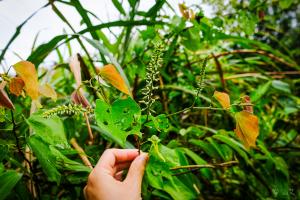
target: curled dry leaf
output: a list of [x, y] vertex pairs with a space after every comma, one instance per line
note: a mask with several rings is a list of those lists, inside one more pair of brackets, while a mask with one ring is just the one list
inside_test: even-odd
[[78, 56], [76, 55], [74, 56], [70, 59], [69, 64], [71, 70], [74, 75], [74, 77], [78, 88], [81, 84], [82, 80], [81, 76], [81, 72], [80, 61], [78, 60]]
[[39, 87], [39, 93], [44, 96], [47, 97], [51, 98], [52, 100], [56, 101], [57, 97], [57, 95], [55, 91], [50, 85], [46, 83], [47, 84], [41, 85]]
[[189, 19], [193, 20], [195, 17], [194, 11], [186, 6], [184, 3], [180, 3], [179, 6], [180, 13], [181, 13], [184, 18], [188, 20]]
[[89, 107], [90, 107], [90, 104], [84, 95], [83, 95], [81, 90], [75, 90], [71, 95], [71, 99], [73, 103], [80, 105], [82, 105], [84, 108]]
[[256, 116], [251, 113], [247, 111], [240, 111], [242, 112], [237, 112], [235, 115], [236, 123], [236, 127], [235, 132], [240, 139], [241, 139], [244, 144], [245, 147], [248, 148], [252, 146], [257, 146], [255, 145], [257, 137], [259, 134], [259, 129], [258, 120], [257, 116]]
[[17, 74], [21, 77], [24, 82], [25, 86], [24, 88], [28, 96], [30, 96], [32, 100], [37, 100], [39, 96], [39, 92], [38, 89], [39, 85], [38, 82], [38, 78], [37, 73], [35, 67], [31, 62], [25, 61], [21, 61], [13, 65], [14, 69], [15, 69]]
[[226, 109], [230, 107], [230, 98], [228, 94], [227, 93], [215, 91], [213, 96], [215, 97], [213, 98], [217, 98], [216, 99], [222, 106], [222, 107]]
[[13, 104], [9, 98], [7, 94], [4, 89], [4, 88], [7, 83], [6, 81], [2, 81], [0, 84], [0, 106], [3, 107], [10, 109], [15, 109], [14, 105]]
[[108, 64], [98, 70], [99, 71], [99, 75], [106, 81], [108, 82], [113, 86], [122, 92], [130, 96], [132, 96], [132, 95], [124, 80], [117, 70], [114, 65], [110, 64]]
[[11, 93], [17, 96], [19, 96], [22, 92], [25, 85], [25, 84], [21, 77], [15, 77], [13, 78], [12, 78], [9, 85], [9, 89]]

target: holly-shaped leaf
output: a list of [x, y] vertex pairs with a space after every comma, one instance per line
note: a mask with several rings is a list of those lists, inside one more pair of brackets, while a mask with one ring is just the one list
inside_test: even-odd
[[25, 61], [21, 61], [13, 65], [14, 69], [15, 69], [17, 74], [21, 77], [25, 84], [25, 88], [24, 88], [28, 96], [30, 96], [32, 100], [37, 100], [39, 96], [39, 91], [38, 76], [35, 67], [31, 62]]
[[230, 98], [228, 94], [227, 93], [215, 91], [213, 97], [220, 103], [222, 107], [226, 109], [230, 107]]
[[21, 77], [15, 77], [13, 78], [12, 78], [9, 85], [9, 89], [11, 93], [17, 96], [19, 96], [22, 92], [25, 85], [25, 84]]
[[122, 92], [130, 96], [132, 96], [132, 95], [129, 89], [124, 80], [120, 74], [117, 70], [114, 65], [110, 64], [108, 64], [99, 69], [99, 74], [104, 80], [108, 82], [116, 88]]
[[254, 115], [251, 113], [247, 111], [240, 111], [242, 112], [237, 112], [235, 115], [236, 123], [236, 127], [235, 132], [240, 139], [241, 139], [244, 144], [245, 147], [248, 148], [252, 146], [256, 147], [256, 140], [259, 133], [258, 118]]
[[140, 108], [136, 102], [132, 98], [128, 97], [127, 99], [119, 99], [115, 101], [112, 105], [110, 105], [104, 101], [99, 99], [96, 102], [95, 116], [98, 125], [102, 131], [103, 134], [110, 138], [124, 148], [126, 140], [128, 135], [133, 134], [141, 136], [140, 130], [141, 126], [141, 112]]

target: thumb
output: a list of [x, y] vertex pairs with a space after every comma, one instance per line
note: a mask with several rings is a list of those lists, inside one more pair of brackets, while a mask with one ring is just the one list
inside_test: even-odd
[[142, 181], [146, 165], [146, 164], [148, 160], [148, 154], [146, 153], [141, 153], [131, 164], [130, 168], [129, 168], [127, 176], [124, 182], [132, 187], [133, 187], [139, 191], [141, 190]]

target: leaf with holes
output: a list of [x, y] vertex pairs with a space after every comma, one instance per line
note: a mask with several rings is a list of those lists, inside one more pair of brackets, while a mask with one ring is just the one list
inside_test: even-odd
[[13, 78], [12, 78], [9, 85], [9, 89], [11, 93], [17, 96], [19, 96], [22, 92], [25, 85], [24, 81], [21, 79], [23, 78], [17, 77]]
[[230, 107], [230, 98], [228, 94], [227, 93], [215, 91], [213, 96], [215, 97], [213, 98], [217, 98], [216, 99], [222, 106], [222, 107], [226, 109]]
[[236, 127], [235, 132], [240, 139], [241, 139], [244, 144], [245, 147], [248, 148], [252, 146], [256, 146], [255, 141], [256, 143], [256, 139], [259, 134], [258, 118], [254, 115], [247, 111], [242, 111], [235, 114], [236, 123]]
[[132, 98], [128, 97], [127, 99], [119, 99], [115, 101], [112, 105], [110, 105], [104, 101], [99, 99], [96, 102], [95, 116], [98, 125], [102, 131], [103, 134], [110, 138], [124, 148], [127, 136], [133, 134], [140, 136], [141, 121], [140, 116], [141, 118], [141, 112], [140, 108], [136, 102]]
[[99, 73], [102, 78], [106, 81], [108, 82], [116, 88], [122, 92], [130, 96], [132, 96], [132, 95], [127, 86], [124, 80], [120, 74], [117, 70], [114, 65], [110, 64], [109, 64], [99, 69]]
[[38, 82], [38, 77], [37, 72], [34, 65], [30, 62], [26, 61], [21, 61], [13, 65], [15, 70], [16, 70], [17, 74], [21, 77], [25, 84], [25, 88], [24, 88], [28, 96], [30, 96], [33, 100], [37, 100], [39, 96], [38, 87], [39, 87]]

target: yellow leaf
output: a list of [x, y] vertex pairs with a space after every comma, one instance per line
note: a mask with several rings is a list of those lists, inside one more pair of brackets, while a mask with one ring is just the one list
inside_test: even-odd
[[215, 91], [213, 96], [215, 97], [222, 106], [222, 107], [226, 109], [230, 107], [230, 98], [228, 94], [227, 93]]
[[21, 61], [13, 65], [15, 70], [16, 70], [17, 74], [21, 77], [25, 84], [25, 88], [24, 88], [28, 96], [29, 96], [34, 100], [38, 99], [39, 95], [38, 88], [38, 78], [37, 73], [35, 67], [31, 62], [25, 61]]
[[56, 101], [57, 97], [57, 95], [55, 91], [50, 85], [46, 83], [47, 84], [41, 85], [39, 87], [39, 93], [44, 96], [47, 97], [51, 98], [52, 100]]
[[132, 95], [127, 86], [124, 80], [116, 69], [114, 65], [110, 64], [109, 64], [99, 69], [99, 73], [102, 78], [106, 81], [108, 82], [116, 88], [122, 92], [130, 96], [132, 96]]
[[12, 78], [9, 85], [9, 89], [11, 93], [17, 96], [19, 96], [22, 92], [25, 85], [24, 81], [21, 79], [23, 78], [17, 77], [13, 78]]
[[235, 115], [236, 123], [236, 127], [235, 132], [240, 139], [241, 139], [244, 144], [245, 147], [248, 148], [252, 146], [256, 147], [256, 139], [259, 134], [258, 118], [254, 115], [253, 114], [246, 111], [240, 111], [242, 112], [237, 112]]

